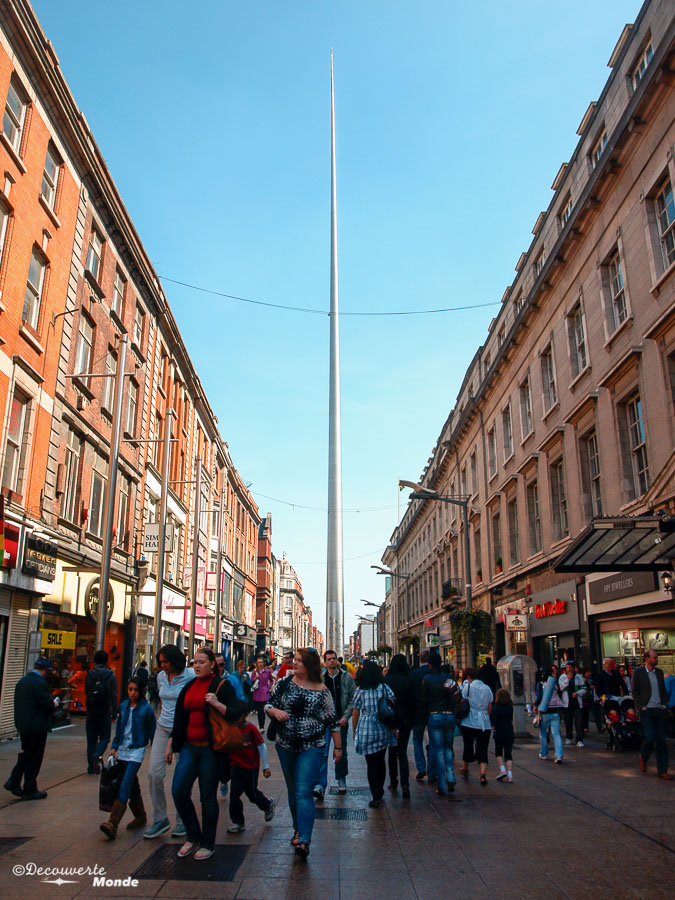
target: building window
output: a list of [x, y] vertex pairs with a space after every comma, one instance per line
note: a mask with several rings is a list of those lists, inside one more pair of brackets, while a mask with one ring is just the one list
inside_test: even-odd
[[626, 414], [630, 449], [633, 486], [635, 496], [642, 496], [649, 489], [649, 473], [645, 433], [642, 414], [641, 397], [637, 395], [626, 403]]
[[667, 177], [656, 191], [655, 203], [664, 269], [668, 269], [675, 260], [675, 208], [671, 179]]
[[462, 466], [460, 473], [460, 491], [462, 496], [466, 497], [468, 492], [467, 490], [466, 467]]
[[487, 376], [491, 365], [491, 357], [489, 353], [486, 353], [484, 359], [483, 365], [484, 369], [484, 376]]
[[473, 495], [477, 494], [478, 490], [477, 463], [476, 451], [474, 450], [471, 455], [470, 460], [471, 482], [471, 491]]
[[519, 530], [518, 517], [517, 500], [513, 499], [507, 505], [509, 536], [509, 545], [510, 563], [512, 566], [516, 565], [520, 562], [519, 539]]
[[562, 230], [565, 226], [571, 216], [573, 208], [573, 204], [572, 200], [571, 195], [568, 195], [567, 199], [561, 210], [559, 214], [559, 221]]
[[571, 312], [567, 319], [571, 364], [573, 377], [577, 376], [586, 369], [588, 364], [584, 312], [580, 302]]
[[640, 82], [644, 76], [646, 70], [653, 57], [653, 46], [651, 40], [642, 53], [634, 70], [633, 69], [632, 79], [633, 89], [636, 90]]
[[504, 460], [508, 459], [513, 453], [513, 439], [510, 403], [502, 412], [503, 439], [504, 443]]
[[12, 80], [10, 82], [3, 120], [3, 132], [18, 155], [21, 145], [21, 140], [26, 117], [27, 103], [23, 98], [17, 85]]
[[591, 159], [592, 167], [595, 168], [604, 152], [608, 142], [607, 132], [603, 129], [602, 133], [594, 145], [591, 151]]
[[112, 307], [113, 310], [120, 320], [122, 319], [124, 302], [126, 289], [126, 280], [119, 269], [116, 269], [115, 277], [113, 286]]
[[1, 266], [7, 239], [10, 218], [11, 214], [5, 206], [0, 201], [0, 266]]
[[568, 535], [569, 531], [567, 508], [567, 502], [564, 471], [564, 464], [562, 458], [552, 464], [550, 468], [550, 475], [553, 525], [554, 540], [559, 540]]
[[544, 407], [545, 413], [554, 407], [557, 402], [557, 397], [555, 371], [552, 347], [550, 344], [543, 353], [541, 357], [541, 365]]
[[134, 436], [137, 405], [138, 391], [138, 385], [130, 379], [128, 383], [127, 406], [126, 411], [125, 430], [129, 435]]
[[82, 440], [73, 430], [69, 428], [67, 440], [65, 458], [65, 469], [64, 488], [61, 505], [61, 516], [71, 522], [76, 522], [76, 504], [80, 466]]
[[142, 349], [144, 322], [145, 315], [142, 309], [138, 305], [136, 308], [134, 323], [133, 341], [139, 349]]
[[20, 494], [26, 462], [30, 405], [28, 398], [16, 390], [12, 398], [6, 439], [4, 464], [2, 479], [2, 486]]
[[539, 277], [543, 269], [546, 258], [545, 250], [542, 250], [536, 259], [534, 263], [534, 271], [535, 279]]
[[593, 430], [583, 439], [582, 470], [582, 476], [585, 483], [584, 488], [590, 499], [590, 509], [592, 516], [597, 517], [603, 515], [600, 478], [600, 466], [597, 433]]
[[75, 366], [75, 373], [80, 376], [85, 383], [89, 384], [89, 379], [85, 377], [89, 372], [92, 355], [94, 336], [94, 330], [92, 325], [85, 315], [81, 313], [80, 317]]
[[108, 476], [108, 464], [104, 457], [95, 452], [92, 474], [90, 497], [90, 505], [88, 525], [88, 531], [95, 536], [101, 537], [103, 531], [104, 509], [104, 500], [105, 492]]
[[524, 304], [524, 297], [522, 289], [516, 297], [514, 301], [514, 316], [517, 316]]
[[46, 263], [35, 248], [31, 256], [22, 316], [23, 322], [35, 330], [37, 329], [42, 301], [46, 269]]
[[611, 304], [610, 310], [612, 330], [616, 330], [627, 318], [627, 307], [621, 253], [617, 246], [609, 259], [607, 265], [607, 271], [609, 283], [610, 302]]
[[529, 376], [521, 383], [519, 390], [520, 402], [521, 424], [522, 434], [523, 439], [529, 435], [533, 430], [532, 406], [531, 399], [530, 379]]
[[495, 429], [494, 424], [487, 434], [488, 462], [488, 469], [490, 477], [494, 475], [497, 469], [496, 458], [496, 440]]
[[112, 413], [114, 400], [115, 388], [115, 377], [117, 369], [117, 359], [113, 352], [109, 347], [106, 360], [106, 377], [102, 379], [104, 383], [103, 387], [102, 408]]
[[52, 144], [49, 143], [47, 150], [41, 190], [42, 196], [47, 205], [53, 210], [55, 206], [58, 184], [62, 163]]
[[498, 347], [502, 346], [505, 340], [505, 326], [502, 326], [499, 330], [497, 338]]
[[101, 265], [103, 250], [103, 239], [94, 226], [92, 226], [90, 234], [86, 263], [86, 269], [98, 283], [101, 272]]
[[129, 506], [130, 486], [130, 481], [128, 477], [120, 473], [118, 476], [118, 494], [119, 498], [118, 503], [117, 530], [117, 546], [125, 550], [128, 549], [128, 536], [127, 523]]
[[538, 483], [535, 481], [527, 486], [528, 525], [529, 539], [529, 554], [533, 555], [541, 551], [542, 547], [542, 540], [540, 510], [538, 491]]
[[502, 551], [501, 528], [501, 518], [500, 513], [495, 513], [492, 518], [492, 527], [493, 549], [495, 565], [502, 565]]

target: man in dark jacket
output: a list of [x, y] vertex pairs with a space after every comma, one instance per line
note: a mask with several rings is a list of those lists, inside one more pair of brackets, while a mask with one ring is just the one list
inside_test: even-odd
[[657, 776], [665, 780], [673, 780], [673, 776], [668, 774], [669, 754], [666, 740], [667, 700], [663, 671], [656, 667], [658, 660], [658, 651], [652, 649], [645, 651], [645, 665], [634, 670], [632, 678], [632, 690], [633, 698], [640, 716], [643, 730], [643, 740], [639, 765], [642, 772], [646, 772], [652, 748], [656, 745]]
[[496, 696], [497, 690], [501, 688], [501, 680], [496, 668], [492, 663], [491, 657], [487, 657], [485, 664], [479, 669], [479, 679], [491, 689], [494, 697]]
[[428, 710], [422, 700], [422, 682], [429, 673], [428, 659], [429, 651], [423, 651], [420, 657], [422, 665], [413, 670], [410, 675], [415, 698], [415, 720], [413, 726], [413, 746], [415, 762], [417, 770], [416, 781], [422, 781], [427, 774], [431, 782], [435, 780], [432, 761], [429, 757], [429, 748], [427, 743], [425, 755], [424, 734], [428, 721]]
[[627, 693], [626, 686], [619, 674], [616, 668], [616, 662], [613, 658], [609, 657], [604, 659], [603, 666], [596, 681], [596, 691], [599, 696], [622, 696]]
[[38, 790], [37, 779], [43, 759], [47, 736], [51, 728], [51, 714], [59, 704], [58, 698], [53, 697], [45, 680], [46, 672], [53, 667], [52, 660], [40, 656], [35, 662], [33, 670], [18, 681], [14, 694], [14, 713], [15, 725], [20, 734], [21, 748], [16, 764], [4, 788], [24, 800], [46, 799], [47, 792]]
[[94, 655], [94, 668], [88, 672], [85, 681], [86, 708], [87, 770], [88, 774], [98, 774], [100, 770], [100, 760], [110, 740], [111, 730], [111, 722], [117, 717], [117, 689], [116, 676], [108, 666], [108, 653], [104, 650], [98, 650]]

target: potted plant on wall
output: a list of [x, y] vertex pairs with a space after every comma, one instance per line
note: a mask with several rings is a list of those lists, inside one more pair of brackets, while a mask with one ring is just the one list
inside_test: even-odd
[[477, 583], [481, 583], [483, 579], [482, 576], [482, 569], [478, 568], [476, 573], [477, 581]]
[[502, 572], [502, 558], [500, 554], [496, 559], [495, 562], [495, 570], [496, 574], [501, 574]]

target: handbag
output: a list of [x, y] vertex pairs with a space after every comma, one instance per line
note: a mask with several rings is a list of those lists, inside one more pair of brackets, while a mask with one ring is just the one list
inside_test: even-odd
[[382, 697], [378, 700], [377, 711], [377, 720], [386, 727], [392, 729], [396, 728], [396, 723], [394, 706], [387, 696], [383, 687]]
[[[211, 728], [213, 750], [217, 752], [229, 752], [243, 746], [243, 736], [239, 727], [234, 723], [227, 721], [224, 717], [213, 705], [208, 704], [208, 715]], [[216, 695], [226, 680], [227, 679], [223, 679], [216, 690]]]
[[110, 812], [114, 804], [117, 799], [124, 771], [124, 767], [120, 761], [116, 759], [111, 755], [101, 768], [99, 788], [99, 809], [102, 811]]
[[[277, 720], [270, 717], [270, 722], [268, 726], [266, 734], [267, 738], [270, 742], [275, 742], [276, 740], [279, 724]], [[287, 691], [289, 686], [290, 678], [283, 678], [279, 685], [279, 690], [277, 700], [281, 700], [283, 696]]]
[[470, 689], [470, 683], [467, 692], [467, 697], [462, 697], [461, 701], [459, 701], [455, 709], [455, 714], [458, 720], [460, 721], [467, 717], [470, 711], [470, 703], [469, 699]]

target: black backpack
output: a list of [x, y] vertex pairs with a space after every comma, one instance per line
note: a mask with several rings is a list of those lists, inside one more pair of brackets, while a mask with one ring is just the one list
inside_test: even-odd
[[110, 694], [107, 682], [112, 675], [112, 671], [101, 675], [91, 673], [91, 678], [89, 688], [86, 693], [86, 709], [87, 713], [104, 714], [110, 711]]

